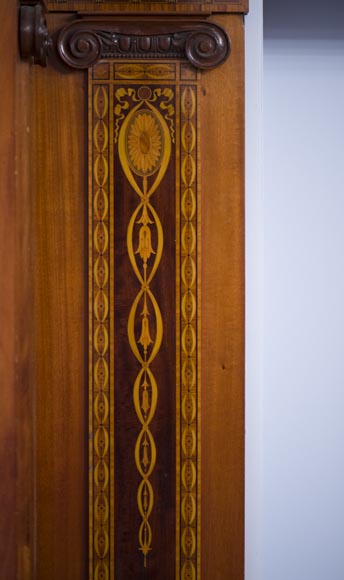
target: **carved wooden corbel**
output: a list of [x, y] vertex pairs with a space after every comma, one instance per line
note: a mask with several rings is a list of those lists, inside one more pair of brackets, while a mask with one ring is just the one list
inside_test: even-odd
[[35, 63], [46, 67], [48, 54], [52, 41], [49, 35], [46, 23], [44, 6], [40, 3], [33, 4], [21, 3], [19, 18], [19, 38], [20, 54], [23, 59], [33, 58]]
[[64, 27], [57, 35], [49, 36], [42, 4], [22, 6], [20, 12], [20, 52], [23, 59], [33, 57], [35, 64], [46, 66], [49, 53], [56, 53], [61, 62], [71, 69], [85, 69], [97, 63], [101, 58], [182, 59], [187, 59], [194, 67], [202, 69], [211, 69], [221, 64], [228, 58], [230, 51], [230, 40], [225, 30], [216, 24], [205, 21], [182, 21], [171, 18], [163, 20], [151, 19], [143, 20], [139, 23], [112, 17], [106, 18], [81, 18]]

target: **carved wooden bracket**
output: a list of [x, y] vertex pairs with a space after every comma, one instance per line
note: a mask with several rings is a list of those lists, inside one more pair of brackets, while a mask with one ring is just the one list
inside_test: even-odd
[[47, 66], [47, 58], [51, 41], [46, 24], [44, 12], [45, 12], [42, 4], [29, 5], [22, 3], [20, 8], [19, 23], [19, 40], [20, 54], [23, 59], [33, 58], [35, 63], [43, 66]]
[[85, 69], [93, 65], [102, 58], [132, 58], [149, 59], [153, 58], [172, 59], [186, 59], [194, 66], [201, 69], [211, 69], [221, 64], [228, 58], [230, 51], [230, 40], [225, 30], [216, 24], [205, 21], [181, 21], [170, 18], [162, 20], [152, 19], [142, 20], [138, 23], [113, 17], [99, 19], [81, 18], [68, 25], [53, 37], [48, 34], [43, 7], [39, 4], [22, 6], [20, 12], [20, 52], [23, 59], [33, 57], [36, 64], [46, 66], [48, 55], [55, 53], [64, 64], [73, 69]]

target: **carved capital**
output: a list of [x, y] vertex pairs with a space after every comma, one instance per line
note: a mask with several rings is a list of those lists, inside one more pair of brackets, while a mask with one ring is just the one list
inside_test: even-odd
[[49, 48], [51, 42], [47, 28], [43, 4], [39, 3], [38, 4], [28, 5], [21, 5], [19, 16], [19, 36], [20, 54], [23, 59], [33, 58], [35, 63], [46, 67]]
[[20, 52], [23, 59], [33, 57], [35, 63], [46, 67], [48, 53], [54, 51], [62, 63], [71, 69], [85, 69], [93, 65], [102, 58], [119, 59], [187, 59], [194, 66], [201, 69], [211, 69], [221, 64], [228, 58], [230, 51], [230, 40], [225, 30], [218, 25], [205, 21], [178, 21], [171, 18], [163, 20], [143, 20], [139, 23], [112, 17], [105, 19], [80, 18], [65, 27], [51, 38], [47, 29], [43, 8], [40, 3], [35, 5], [22, 5], [20, 11]]
[[63, 29], [60, 33], [57, 40], [57, 48], [60, 58], [67, 66], [78, 69], [88, 68], [93, 65], [101, 58], [142, 58], [147, 59], [156, 58], [165, 59], [185, 58], [189, 60], [191, 64], [200, 69], [211, 69], [224, 62], [230, 53], [230, 42], [227, 33], [218, 25], [206, 22], [147, 21], [139, 24], [112, 20], [101, 21], [84, 19], [74, 22]]

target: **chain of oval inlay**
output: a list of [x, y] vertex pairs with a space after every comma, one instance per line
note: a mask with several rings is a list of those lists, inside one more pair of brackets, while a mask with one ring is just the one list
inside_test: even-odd
[[109, 146], [108, 114], [109, 106], [108, 87], [104, 86], [94, 87], [93, 104], [93, 222], [93, 250], [92, 254], [93, 282], [92, 308], [93, 314], [93, 473], [93, 572], [93, 580], [108, 580], [110, 576], [109, 560], [110, 540], [110, 505], [109, 441], [110, 423], [109, 387], [109, 188], [109, 168], [108, 164]]
[[198, 495], [197, 490], [198, 484], [198, 430], [197, 426], [198, 408], [197, 394], [198, 352], [197, 327], [197, 162], [196, 99], [195, 88], [191, 86], [182, 87], [181, 96], [181, 562], [181, 580], [195, 580], [197, 576], [198, 549], [197, 526]]

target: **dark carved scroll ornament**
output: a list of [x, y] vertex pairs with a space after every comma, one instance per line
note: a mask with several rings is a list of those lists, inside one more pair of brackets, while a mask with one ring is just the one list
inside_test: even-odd
[[62, 61], [69, 67], [83, 69], [93, 65], [101, 58], [187, 58], [196, 68], [207, 69], [213, 68], [225, 61], [230, 51], [230, 42], [227, 34], [220, 26], [206, 22], [159, 22], [143, 22], [139, 25], [130, 22], [102, 21], [86, 20], [76, 21], [64, 28], [57, 39], [57, 50]]
[[48, 54], [54, 51], [62, 63], [71, 69], [85, 69], [93, 65], [102, 58], [125, 59], [186, 59], [194, 66], [201, 69], [211, 69], [223, 63], [230, 54], [230, 40], [225, 30], [216, 24], [205, 21], [195, 21], [187, 22], [170, 19], [160, 20], [142, 20], [139, 24], [118, 18], [97, 19], [81, 18], [74, 21], [52, 37], [48, 34], [42, 5], [22, 5], [20, 13], [20, 50], [22, 58], [33, 57], [36, 64], [46, 66]]

